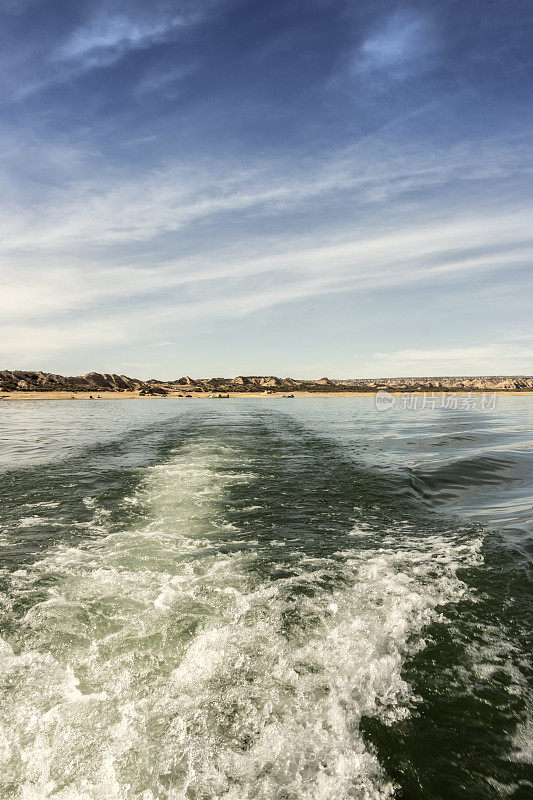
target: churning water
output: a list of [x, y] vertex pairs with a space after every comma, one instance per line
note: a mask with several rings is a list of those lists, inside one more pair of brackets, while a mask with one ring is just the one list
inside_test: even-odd
[[24, 401], [2, 405], [0, 689], [0, 799], [5, 800], [216, 800], [327, 800], [399, 798], [441, 799], [531, 798], [530, 593], [532, 510], [531, 498], [533, 398], [506, 397], [493, 412], [434, 410], [376, 413], [372, 398], [208, 401]]

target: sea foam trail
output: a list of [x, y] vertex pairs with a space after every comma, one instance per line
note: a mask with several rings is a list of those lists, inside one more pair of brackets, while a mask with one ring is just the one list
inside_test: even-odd
[[[137, 529], [111, 533], [77, 547], [60, 547], [30, 569], [14, 573], [6, 614], [12, 617], [13, 636], [1, 642], [0, 753], [0, 797], [24, 800], [146, 800], [209, 799], [368, 800], [393, 796], [394, 788], [359, 730], [360, 718], [370, 715], [390, 724], [406, 716], [414, 699], [401, 671], [406, 658], [423, 646], [423, 632], [444, 604], [459, 600], [467, 589], [456, 575], [457, 567], [478, 561], [480, 543], [455, 533], [423, 536], [405, 523], [379, 531], [379, 547], [371, 525], [346, 531], [345, 548], [325, 558], [305, 557], [275, 580], [258, 567], [263, 553], [226, 516], [233, 487], [254, 481], [244, 454], [215, 436], [194, 440], [165, 463], [147, 469], [143, 485], [127, 502], [142, 508]], [[283, 548], [273, 535], [272, 559], [283, 559]], [[17, 608], [26, 602], [28, 609], [20, 619]]]

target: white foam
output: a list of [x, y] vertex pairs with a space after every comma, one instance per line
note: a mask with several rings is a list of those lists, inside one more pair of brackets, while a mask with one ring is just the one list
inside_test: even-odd
[[29, 503], [25, 503], [23, 507], [32, 508], [56, 508], [60, 505], [59, 501], [39, 501], [41, 502]]
[[443, 604], [459, 600], [467, 589], [457, 577], [456, 568], [479, 558], [479, 542], [455, 543], [455, 537], [419, 536], [401, 526], [384, 533], [380, 550], [349, 549], [330, 558], [302, 558], [287, 578], [270, 582], [256, 566], [259, 556], [254, 548], [227, 553], [216, 547], [221, 538], [234, 535], [222, 513], [230, 486], [253, 478], [252, 473], [233, 474], [228, 468], [240, 455], [207, 439], [149, 470], [137, 498], [148, 514], [139, 530], [114, 533], [80, 547], [61, 547], [41, 562], [13, 577], [12, 597], [17, 600], [51, 572], [56, 578], [46, 597], [31, 607], [22, 622], [18, 640], [0, 643], [0, 659], [5, 682], [0, 705], [3, 729], [0, 738], [0, 797], [14, 791], [24, 800], [175, 800], [183, 798], [239, 800], [290, 797], [296, 800], [373, 799], [390, 797], [395, 790], [359, 731], [360, 718], [373, 715], [390, 724], [408, 715], [413, 693], [401, 675], [405, 659], [423, 645], [423, 631]]
[[21, 517], [18, 523], [18, 527], [24, 528], [33, 527], [41, 524], [47, 521], [46, 519], [36, 515], [28, 517]]

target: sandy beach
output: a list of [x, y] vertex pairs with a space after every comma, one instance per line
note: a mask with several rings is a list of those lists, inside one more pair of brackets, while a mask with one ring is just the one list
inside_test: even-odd
[[[287, 393], [241, 392], [229, 392], [229, 396], [218, 397], [204, 392], [191, 392], [189, 397], [179, 393], [171, 392], [165, 395], [142, 395], [137, 391], [115, 392], [111, 391], [89, 392], [34, 392], [17, 391], [13, 392], [6, 392], [0, 395], [0, 401], [45, 400], [133, 400], [156, 399], [161, 400], [176, 399], [180, 400], [195, 399], [243, 399], [250, 398], [273, 399], [288, 399]], [[289, 393], [295, 397], [336, 398], [334, 397], [370, 397], [375, 396], [376, 392], [311, 392], [294, 390], [296, 391]], [[500, 391], [496, 392], [487, 391], [486, 394], [495, 394], [509, 396], [532, 396], [533, 392]], [[470, 394], [478, 395], [484, 393], [479, 390], [471, 392], [434, 392], [437, 397], [443, 394], [454, 394], [458, 396]], [[391, 395], [399, 396], [403, 394], [416, 395], [427, 395], [431, 396], [431, 392], [418, 392], [388, 391]]]
[[[286, 397], [286, 393], [278, 393], [266, 394], [262, 392], [230, 392], [227, 398], [225, 392], [223, 397], [212, 396], [204, 392], [191, 392], [189, 397], [179, 393], [169, 393], [165, 395], [142, 395], [138, 392], [123, 392], [101, 391], [97, 393], [83, 392], [7, 392], [0, 395], [0, 400], [10, 401], [31, 400], [84, 400], [91, 399], [112, 400], [157, 399], [161, 400], [174, 399], [184, 400], [191, 399], [239, 399], [252, 398], [273, 399]], [[329, 397], [352, 396], [372, 396], [376, 393], [336, 392], [325, 392], [321, 393], [315, 392], [293, 391], [294, 397]]]

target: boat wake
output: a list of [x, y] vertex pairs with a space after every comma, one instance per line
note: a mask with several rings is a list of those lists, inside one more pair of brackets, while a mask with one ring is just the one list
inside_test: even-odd
[[404, 519], [386, 525], [370, 515], [353, 520], [327, 554], [294, 556], [291, 539], [273, 528], [269, 537], [254, 538], [252, 526], [240, 526], [232, 502], [241, 497], [240, 509], [261, 515], [261, 481], [247, 452], [222, 436], [197, 436], [162, 463], [146, 468], [138, 490], [121, 502], [137, 511], [136, 524], [129, 529], [101, 534], [74, 547], [59, 546], [32, 567], [13, 573], [5, 610], [10, 635], [1, 643], [1, 689], [0, 797], [64, 800], [175, 800], [179, 798], [271, 799], [387, 798], [395, 789], [360, 729], [361, 719], [371, 717], [390, 725], [408, 716], [416, 698], [401, 674], [405, 660], [424, 646], [424, 631], [446, 605], [464, 597], [467, 588], [457, 575], [458, 568], [479, 562], [481, 541], [469, 529], [424, 533]]

